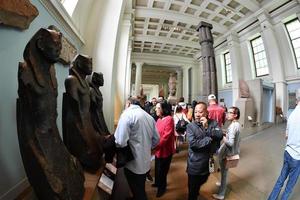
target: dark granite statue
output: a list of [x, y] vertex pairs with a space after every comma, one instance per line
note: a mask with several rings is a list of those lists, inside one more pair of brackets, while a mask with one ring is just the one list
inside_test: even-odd
[[104, 84], [103, 74], [101, 73], [93, 72], [92, 76], [90, 78], [89, 76], [90, 94], [91, 102], [90, 109], [91, 117], [93, 125], [96, 131], [102, 136], [104, 136], [103, 141], [103, 150], [105, 154], [105, 160], [108, 164], [109, 163], [113, 162], [113, 158], [115, 154], [116, 149], [115, 146], [115, 140], [114, 135], [110, 135], [110, 133], [107, 127], [104, 116], [103, 111], [103, 99], [101, 91], [100, 92], [99, 87], [103, 86]]
[[217, 98], [218, 97], [217, 76], [217, 72], [216, 68], [214, 51], [213, 44], [213, 37], [211, 32], [212, 26], [211, 24], [201, 21], [197, 28], [198, 33], [199, 31], [199, 36], [201, 48], [201, 52], [203, 67], [203, 75], [202, 73], [203, 81], [203, 85], [202, 96], [204, 101], [206, 101], [209, 94], [215, 94]]
[[17, 100], [17, 126], [20, 150], [25, 170], [29, 181], [35, 192], [38, 199], [45, 200], [81, 200], [84, 192], [84, 178], [80, 164], [67, 150], [61, 139], [56, 123], [57, 115], [57, 83], [55, 73], [54, 63], [58, 60], [61, 48], [61, 33], [54, 30], [46, 29], [42, 28], [35, 34], [27, 44], [23, 55], [25, 62], [19, 63], [18, 80], [19, 85], [18, 92], [19, 97]]
[[90, 105], [90, 88], [85, 78], [92, 73], [92, 59], [87, 56], [78, 54], [71, 64], [70, 74], [65, 81], [66, 92], [63, 97], [63, 134], [64, 142], [71, 153], [78, 158], [84, 168], [89, 171], [94, 172], [102, 166], [103, 162], [102, 155], [103, 151], [102, 144], [103, 138], [94, 128], [91, 120]]
[[101, 91], [100, 92], [99, 87], [103, 86], [104, 84], [103, 74], [101, 73], [93, 72], [92, 77], [89, 82], [90, 88], [91, 107], [90, 108], [91, 116], [94, 128], [96, 129], [96, 131], [102, 135], [109, 135], [110, 133], [107, 127], [103, 113], [103, 99]]

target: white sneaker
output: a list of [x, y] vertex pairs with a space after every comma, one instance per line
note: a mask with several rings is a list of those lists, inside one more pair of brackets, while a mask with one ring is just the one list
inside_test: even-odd
[[224, 196], [218, 194], [214, 194], [211, 196], [215, 199], [219, 200], [223, 200], [224, 198]]
[[217, 186], [221, 186], [221, 182], [218, 181], [214, 184]]

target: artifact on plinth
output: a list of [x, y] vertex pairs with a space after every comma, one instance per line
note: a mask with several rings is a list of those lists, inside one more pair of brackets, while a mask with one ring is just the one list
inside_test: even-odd
[[53, 64], [58, 60], [61, 48], [61, 33], [54, 30], [40, 28], [37, 32], [31, 39], [26, 46], [23, 54], [24, 62], [19, 64], [18, 77], [18, 93], [19, 97], [17, 100], [17, 125], [19, 144], [24, 167], [29, 181], [35, 192], [38, 199], [49, 200], [57, 199], [64, 200], [81, 200], [84, 192], [84, 178], [81, 166], [77, 159], [70, 154], [66, 148], [60, 137], [56, 122], [57, 116], [57, 82], [55, 74], [55, 69]]
[[77, 157], [84, 168], [84, 169], [93, 173], [97, 171], [102, 166], [103, 162], [102, 156], [103, 152], [102, 142], [103, 144], [103, 138], [94, 128], [91, 120], [90, 105], [90, 89], [87, 81], [85, 80], [86, 76], [92, 74], [92, 58], [79, 54], [75, 58], [72, 62], [69, 74], [65, 81], [65, 87], [66, 91], [63, 96], [63, 114], [62, 118], [63, 122], [63, 136], [64, 142], [70, 153]]
[[169, 87], [169, 91], [168, 102], [172, 105], [176, 105], [177, 101], [176, 92], [176, 75], [175, 73], [171, 73], [169, 79], [168, 85]]
[[256, 120], [255, 113], [254, 102], [252, 98], [250, 96], [250, 92], [248, 84], [243, 80], [239, 80], [239, 97], [236, 102], [236, 106], [240, 109], [240, 116], [239, 121], [241, 125], [242, 128], [247, 128], [252, 127], [257, 124], [256, 123], [255, 120]]
[[202, 76], [203, 82], [202, 97], [205, 102], [209, 94], [213, 94], [217, 97], [218, 97], [217, 76], [217, 72], [216, 68], [214, 51], [213, 44], [213, 37], [211, 32], [212, 26], [211, 24], [201, 21], [198, 26], [197, 30], [199, 33], [199, 39], [201, 47], [201, 54], [203, 66], [203, 72]]
[[3, 23], [3, 24], [23, 29], [28, 29], [30, 25], [30, 24], [39, 13], [37, 9], [34, 5], [31, 4], [29, 0], [0, 0], [0, 24]]

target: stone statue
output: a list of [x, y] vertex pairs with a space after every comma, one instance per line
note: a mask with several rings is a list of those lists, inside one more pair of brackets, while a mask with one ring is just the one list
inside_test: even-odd
[[17, 100], [17, 126], [20, 150], [25, 170], [29, 181], [35, 192], [38, 199], [49, 200], [57, 199], [64, 200], [81, 200], [84, 192], [84, 185], [83, 187], [84, 178], [80, 164], [67, 150], [61, 139], [56, 123], [57, 115], [57, 82], [55, 74], [55, 69], [53, 64], [58, 60], [61, 48], [61, 33], [54, 30], [40, 28], [27, 44], [23, 55], [25, 62], [19, 63], [18, 78], [19, 87], [18, 92], [19, 97]]
[[100, 168], [103, 163], [102, 155], [103, 151], [102, 144], [103, 138], [94, 128], [91, 120], [90, 105], [90, 88], [85, 78], [92, 73], [92, 58], [80, 54], [75, 57], [76, 58], [72, 61], [69, 75], [65, 81], [65, 85], [66, 91], [63, 97], [63, 134], [64, 142], [71, 153], [78, 158], [84, 168], [89, 171], [94, 172]]
[[209, 94], [215, 94], [217, 98], [218, 97], [217, 76], [217, 71], [216, 67], [214, 51], [213, 44], [213, 37], [211, 32], [212, 26], [212, 25], [203, 21], [201, 21], [198, 26], [197, 30], [199, 33], [199, 37], [201, 48], [201, 52], [203, 67], [203, 75], [202, 73], [203, 81], [203, 85], [202, 96], [203, 100], [206, 100]]
[[90, 108], [92, 122], [94, 127], [96, 131], [102, 135], [109, 135], [110, 133], [107, 127], [103, 113], [103, 99], [101, 91], [100, 92], [99, 87], [103, 86], [104, 84], [103, 74], [101, 73], [93, 72], [92, 76], [89, 82], [90, 90], [91, 105]]
[[239, 80], [239, 89], [240, 95], [239, 93], [240, 98], [248, 98], [250, 97], [250, 93], [249, 88], [246, 82], [247, 81], [241, 80]]
[[176, 75], [173, 73], [170, 74], [168, 85], [169, 87], [169, 94], [168, 101], [171, 105], [175, 105], [177, 103], [176, 90]]
[[105, 160], [108, 164], [109, 163], [113, 162], [113, 158], [115, 154], [115, 140], [114, 135], [111, 135], [107, 127], [104, 116], [103, 111], [103, 99], [101, 91], [100, 92], [99, 87], [103, 86], [104, 84], [103, 74], [101, 73], [93, 72], [92, 76], [88, 78], [90, 89], [90, 96], [91, 102], [90, 107], [91, 119], [95, 130], [102, 136], [104, 136], [103, 141], [103, 151], [105, 154]]

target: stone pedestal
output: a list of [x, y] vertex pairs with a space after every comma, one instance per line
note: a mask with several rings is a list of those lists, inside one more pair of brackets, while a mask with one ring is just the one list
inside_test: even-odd
[[[236, 105], [240, 110], [240, 117], [239, 121], [241, 125], [242, 128], [248, 128], [254, 126], [256, 122], [256, 118], [254, 115], [255, 111], [253, 99], [251, 98], [240, 98], [236, 101]], [[252, 121], [247, 120], [249, 115], [252, 119]]]

